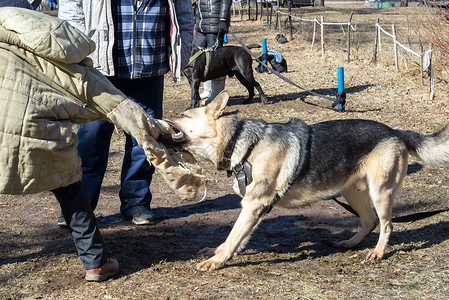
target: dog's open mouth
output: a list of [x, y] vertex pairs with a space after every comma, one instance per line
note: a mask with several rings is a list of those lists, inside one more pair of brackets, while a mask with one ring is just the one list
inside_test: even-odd
[[163, 120], [168, 123], [172, 129], [174, 133], [170, 134], [164, 134], [159, 136], [159, 141], [167, 145], [178, 145], [183, 143], [187, 140], [185, 135], [172, 121], [168, 120]]

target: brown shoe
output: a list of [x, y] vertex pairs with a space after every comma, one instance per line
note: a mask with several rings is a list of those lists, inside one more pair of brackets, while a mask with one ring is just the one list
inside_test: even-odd
[[103, 267], [86, 270], [86, 274], [85, 278], [87, 281], [100, 282], [106, 280], [110, 277], [113, 276], [118, 273], [119, 269], [119, 265], [116, 259], [114, 258], [109, 258], [108, 261], [102, 266]]

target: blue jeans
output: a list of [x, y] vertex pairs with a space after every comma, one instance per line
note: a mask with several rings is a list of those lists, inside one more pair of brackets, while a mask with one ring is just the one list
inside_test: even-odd
[[66, 186], [52, 190], [60, 204], [61, 209], [68, 226], [76, 247], [79, 256], [83, 263], [86, 270], [101, 267], [106, 263], [109, 255], [107, 249], [104, 245], [103, 239], [97, 226], [95, 218], [89, 204], [85, 187], [82, 181]]
[[[149, 164], [143, 150], [132, 136], [125, 134], [126, 138], [124, 155], [121, 173], [121, 188], [119, 194], [121, 204], [120, 211], [126, 217], [130, 217], [138, 212], [149, 212], [152, 197], [149, 188], [155, 168]], [[95, 121], [78, 126], [77, 134], [79, 141], [78, 151], [82, 160], [83, 180], [86, 186], [89, 201], [93, 211], [97, 205], [101, 187], [107, 165], [111, 137], [114, 129], [113, 125], [106, 121]], [[141, 105], [148, 114], [158, 119], [162, 118], [162, 111], [164, 76], [135, 79], [124, 79], [113, 77], [108, 78], [112, 83], [127, 96]]]

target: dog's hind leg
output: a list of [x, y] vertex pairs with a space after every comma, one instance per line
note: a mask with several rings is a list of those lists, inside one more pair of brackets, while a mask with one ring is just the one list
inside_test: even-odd
[[374, 250], [367, 255], [367, 259], [375, 261], [382, 259], [384, 255], [393, 227], [391, 219], [392, 215], [392, 209], [394, 197], [400, 186], [406, 174], [408, 159], [408, 153], [404, 145], [391, 139], [377, 149], [376, 153], [370, 155], [367, 162], [368, 167], [367, 177], [367, 181], [369, 188], [371, 200], [378, 216], [380, 225], [380, 232], [378, 242]]
[[263, 104], [266, 104], [268, 101], [260, 85], [254, 78], [252, 74], [248, 75], [243, 75], [239, 73], [236, 73], [236, 76], [241, 83], [246, 87], [249, 93], [249, 97], [245, 102], [244, 100], [244, 104], [248, 104], [251, 103], [254, 96], [254, 88], [256, 88]]
[[377, 226], [378, 222], [377, 218], [372, 207], [369, 192], [366, 188], [362, 191], [358, 191], [352, 186], [342, 190], [342, 194], [347, 201], [350, 205], [358, 214], [360, 218], [361, 222], [361, 227], [359, 232], [350, 239], [338, 242], [336, 246], [340, 247], [351, 248], [357, 245]]
[[249, 94], [248, 99], [247, 99], [242, 103], [246, 104], [251, 104], [255, 94], [254, 90], [254, 86], [241, 74], [237, 72], [235, 74], [237, 79], [242, 83], [248, 91]]
[[255, 84], [254, 87], [255, 85], [255, 87], [258, 91], [259, 95], [261, 99], [261, 102], [264, 104], [266, 104], [268, 101], [259, 83], [254, 80]]

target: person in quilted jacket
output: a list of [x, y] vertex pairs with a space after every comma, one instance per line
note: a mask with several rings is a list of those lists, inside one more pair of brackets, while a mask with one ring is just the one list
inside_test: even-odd
[[81, 160], [77, 153], [78, 138], [72, 130], [73, 125], [98, 120], [106, 120], [134, 136], [144, 150], [147, 158], [179, 196], [185, 199], [194, 198], [199, 186], [199, 178], [179, 163], [157, 140], [160, 134], [169, 134], [173, 131], [168, 124], [149, 116], [143, 108], [112, 85], [93, 65], [92, 60], [87, 57], [95, 48], [95, 43], [84, 34], [65, 21], [33, 10], [17, 7], [0, 7], [0, 115], [0, 194], [20, 195], [50, 191], [56, 196], [82, 262], [86, 271], [85, 279], [89, 281], [102, 281], [118, 272], [118, 261], [111, 257], [104, 243], [89, 202], [85, 186], [82, 180]]

